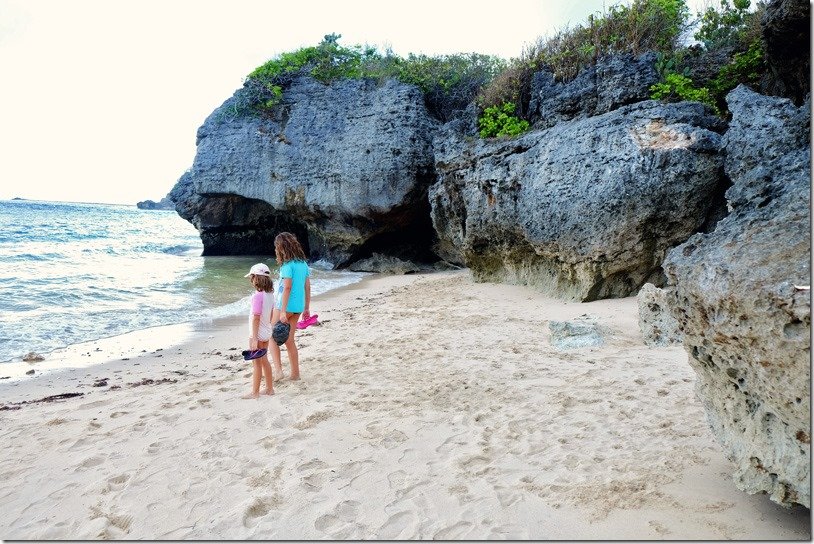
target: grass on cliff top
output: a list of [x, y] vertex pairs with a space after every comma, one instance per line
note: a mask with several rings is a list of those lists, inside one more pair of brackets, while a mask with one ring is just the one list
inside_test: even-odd
[[[584, 24], [562, 30], [550, 37], [540, 37], [479, 93], [477, 103], [482, 110], [508, 103], [516, 104], [518, 117], [528, 119], [532, 77], [537, 70], [550, 70], [558, 81], [573, 80], [580, 71], [594, 64], [603, 56], [626, 53], [636, 55], [649, 51], [657, 53], [658, 61], [656, 66], [662, 81], [651, 89], [653, 98], [671, 101], [692, 100], [704, 102], [720, 114], [725, 108], [724, 96], [740, 83], [755, 84], [765, 70], [764, 55], [760, 33], [760, 19], [765, 10], [765, 2], [758, 2], [753, 10], [750, 0], [716, 0], [719, 5], [710, 4], [693, 19], [684, 0], [634, 0], [628, 4], [618, 4], [590, 16]], [[694, 82], [688, 61], [692, 52], [702, 55], [723, 52], [728, 61], [710, 81]], [[689, 35], [693, 28], [698, 45], [688, 47]]]

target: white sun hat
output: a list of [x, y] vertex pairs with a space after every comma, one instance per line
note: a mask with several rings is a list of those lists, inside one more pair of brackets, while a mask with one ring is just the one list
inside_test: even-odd
[[248, 277], [251, 275], [256, 275], [270, 277], [270, 270], [267, 265], [261, 263], [257, 263], [251, 267], [250, 272], [243, 277]]

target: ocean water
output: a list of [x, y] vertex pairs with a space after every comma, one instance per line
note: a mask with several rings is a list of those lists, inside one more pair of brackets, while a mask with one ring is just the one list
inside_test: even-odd
[[[264, 262], [277, 274], [273, 256], [234, 257], [201, 257], [202, 245], [195, 228], [171, 210], [139, 210], [135, 206], [14, 200], [0, 202], [0, 362], [18, 360], [31, 350], [43, 354], [66, 346], [157, 326], [245, 314], [252, 288], [244, 275], [255, 262]], [[325, 270], [312, 265], [312, 295], [361, 280], [364, 274]]]

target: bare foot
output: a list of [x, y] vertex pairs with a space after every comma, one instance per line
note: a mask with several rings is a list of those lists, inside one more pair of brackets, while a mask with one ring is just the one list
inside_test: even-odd
[[264, 393], [264, 395], [266, 395], [270, 396], [275, 394], [274, 390], [269, 390], [268, 388]]
[[274, 370], [272, 372], [272, 378], [274, 382], [277, 382], [281, 380], [285, 377], [283, 373], [282, 369], [278, 371]]
[[295, 381], [300, 380], [300, 377], [298, 373], [295, 377], [295, 375], [292, 375], [290, 378], [291, 381]]
[[248, 393], [241, 396], [242, 399], [258, 399], [259, 397], [259, 393]]

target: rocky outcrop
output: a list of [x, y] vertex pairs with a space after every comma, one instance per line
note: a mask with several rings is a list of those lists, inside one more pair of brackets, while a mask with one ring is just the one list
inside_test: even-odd
[[761, 82], [761, 89], [763, 93], [792, 99], [799, 106], [810, 92], [810, 26], [811, 8], [808, 0], [772, 0], [767, 6], [761, 21], [761, 28], [766, 54], [766, 72]]
[[157, 202], [151, 200], [139, 201], [136, 205], [138, 209], [155, 210], [171, 210], [175, 209], [175, 205], [168, 195]]
[[382, 84], [363, 80], [342, 80], [327, 86], [309, 77], [299, 77], [284, 90], [282, 101], [269, 116], [234, 115], [241, 90], [210, 115], [198, 131], [197, 152], [192, 168], [178, 181], [171, 194], [179, 214], [199, 228], [206, 255], [270, 253], [272, 240], [279, 230], [293, 231], [306, 244], [312, 258], [324, 258], [339, 266], [378, 252], [389, 253], [406, 246], [419, 253], [432, 245], [433, 237], [426, 189], [434, 179], [432, 141], [437, 124], [427, 113], [422, 94], [417, 88], [390, 80]]
[[512, 140], [473, 140], [448, 130], [434, 140], [438, 180], [429, 191], [433, 222], [439, 238], [436, 252], [446, 260], [471, 267], [475, 278], [482, 281], [504, 281], [534, 285], [556, 296], [585, 301], [635, 294], [645, 282], [661, 283], [661, 263], [667, 250], [699, 231], [712, 210], [715, 195], [726, 186], [719, 153], [722, 122], [697, 103], [664, 104], [650, 100], [623, 107], [606, 114], [560, 124], [543, 131], [534, 131]]
[[543, 69], [533, 75], [529, 110], [529, 116], [535, 128], [549, 128], [560, 122], [603, 114], [632, 103], [648, 100], [651, 94], [649, 87], [660, 80], [654, 66], [656, 55], [651, 52], [635, 57], [631, 55], [614, 55], [601, 58], [593, 65], [581, 71], [574, 80], [566, 82], [558, 82], [550, 69]]
[[649, 346], [665, 346], [680, 345], [682, 341], [682, 336], [677, 322], [672, 315], [667, 301], [668, 291], [657, 287], [647, 282], [639, 292], [637, 296], [639, 315], [639, 326], [644, 343]]
[[669, 252], [664, 267], [672, 293], [669, 299], [671, 311], [681, 327], [690, 363], [697, 373], [697, 393], [703, 401], [712, 430], [737, 468], [734, 477], [738, 486], [749, 493], [768, 492], [773, 501], [786, 505], [797, 503], [810, 507], [810, 279], [810, 191], [809, 104], [797, 109], [789, 100], [764, 96], [740, 86], [726, 97], [733, 118], [725, 138], [726, 170], [734, 185], [725, 193], [731, 212], [710, 234], [698, 234]]
[[355, 262], [348, 267], [349, 270], [357, 272], [365, 272], [380, 273], [400, 275], [422, 271], [422, 266], [412, 262], [403, 260], [396, 257], [374, 253], [371, 257]]

